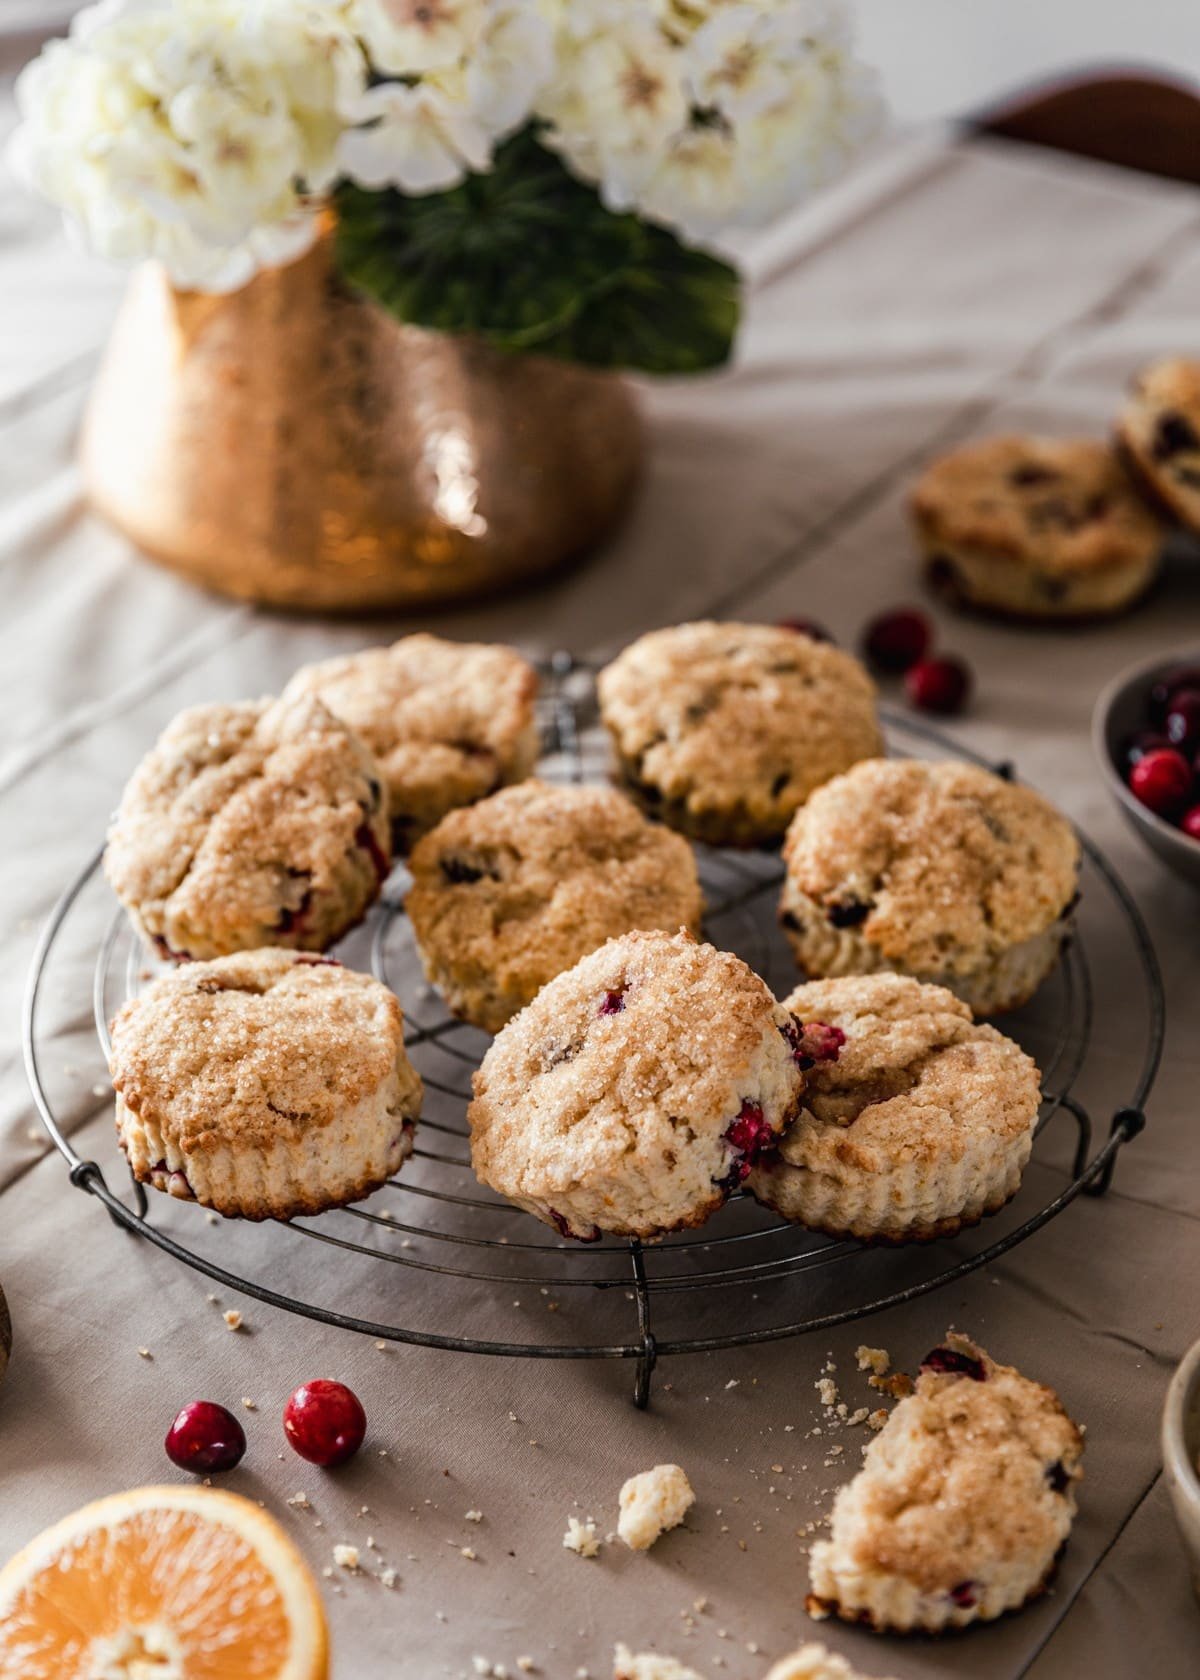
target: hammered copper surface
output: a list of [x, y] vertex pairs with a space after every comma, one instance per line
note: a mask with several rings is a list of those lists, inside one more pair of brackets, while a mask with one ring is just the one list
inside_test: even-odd
[[549, 569], [593, 547], [610, 530], [628, 503], [641, 458], [641, 433], [632, 394], [619, 376], [545, 359], [506, 355], [483, 344], [404, 326], [343, 286], [332, 266], [332, 242], [324, 237], [307, 256], [287, 267], [262, 273], [240, 292], [222, 297], [175, 291], [160, 268], [145, 268], [134, 277], [95, 387], [84, 432], [84, 472], [93, 504], [148, 553], [196, 581], [237, 597], [294, 609], [350, 611], [427, 603], [493, 591]]

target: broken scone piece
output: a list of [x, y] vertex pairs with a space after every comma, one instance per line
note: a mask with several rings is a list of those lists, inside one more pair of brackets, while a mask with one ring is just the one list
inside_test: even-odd
[[967, 1337], [951, 1333], [922, 1363], [914, 1394], [898, 1403], [884, 1428], [868, 1447], [862, 1469], [837, 1495], [830, 1520], [831, 1538], [814, 1543], [810, 1555], [809, 1615], [865, 1622], [879, 1631], [942, 1630], [996, 1617], [1044, 1591], [1069, 1532], [1076, 1508], [1074, 1484], [1081, 1476], [1082, 1436], [1053, 1391], [996, 1362]]
[[771, 1668], [764, 1680], [871, 1680], [852, 1666], [844, 1658], [818, 1643], [808, 1643], [789, 1656], [782, 1659]]
[[620, 1513], [618, 1535], [632, 1550], [645, 1550], [652, 1546], [664, 1532], [679, 1525], [693, 1504], [695, 1496], [685, 1472], [676, 1464], [661, 1464], [628, 1479], [622, 1487], [619, 1496]]
[[615, 1647], [613, 1680], [705, 1680], [699, 1673], [670, 1657], [648, 1652], [636, 1654], [623, 1644], [619, 1644]]

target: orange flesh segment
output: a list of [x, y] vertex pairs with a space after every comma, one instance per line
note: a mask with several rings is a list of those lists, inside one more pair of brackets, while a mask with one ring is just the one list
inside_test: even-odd
[[[148, 1630], [152, 1638], [163, 1629], [181, 1664], [162, 1661], [163, 1678], [181, 1673], [189, 1680], [276, 1680], [291, 1652], [291, 1630], [278, 1585], [251, 1546], [229, 1528], [181, 1510], [147, 1509], [70, 1540], [18, 1594], [0, 1626], [0, 1680], [89, 1680], [97, 1642], [134, 1630]], [[132, 1673], [154, 1674], [160, 1665], [151, 1657]]]

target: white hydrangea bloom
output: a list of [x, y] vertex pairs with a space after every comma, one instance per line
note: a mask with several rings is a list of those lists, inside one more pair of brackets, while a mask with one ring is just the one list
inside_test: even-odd
[[486, 132], [472, 116], [464, 101], [452, 98], [435, 83], [421, 81], [412, 86], [402, 82], [382, 82], [366, 90], [348, 110], [359, 126], [348, 129], [342, 136], [338, 158], [343, 172], [362, 187], [377, 189], [392, 185], [414, 194], [439, 192], [457, 185], [468, 171], [487, 169], [492, 152]]
[[28, 181], [63, 209], [70, 223], [98, 253], [121, 262], [159, 257], [180, 285], [223, 291], [241, 285], [262, 265], [291, 259], [310, 243], [317, 226], [304, 196], [333, 179], [339, 125], [335, 105], [365, 81], [366, 65], [353, 38], [305, 5], [282, 0], [106, 0], [78, 17], [69, 38], [50, 44], [19, 78], [17, 94], [22, 120], [13, 147], [14, 163]]
[[529, 118], [537, 95], [554, 70], [554, 36], [537, 0], [350, 0], [349, 17], [377, 73], [403, 79], [376, 83], [344, 109], [353, 126], [343, 137], [338, 157], [345, 174], [361, 185], [374, 188], [391, 185], [412, 194], [445, 190], [461, 181], [469, 171], [486, 170], [497, 142]]
[[854, 57], [845, 0], [542, 0], [557, 32], [560, 67], [538, 109], [552, 126], [548, 139], [614, 208], [632, 209], [698, 238], [732, 225], [760, 223], [777, 214], [834, 174], [877, 123], [880, 106], [874, 82]]

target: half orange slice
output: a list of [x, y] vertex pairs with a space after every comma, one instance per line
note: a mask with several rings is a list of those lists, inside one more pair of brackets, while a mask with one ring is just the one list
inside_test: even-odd
[[328, 1639], [321, 1599], [308, 1566], [275, 1521], [243, 1497], [197, 1486], [139, 1488], [89, 1504], [42, 1533], [0, 1570], [0, 1680], [328, 1680]]

